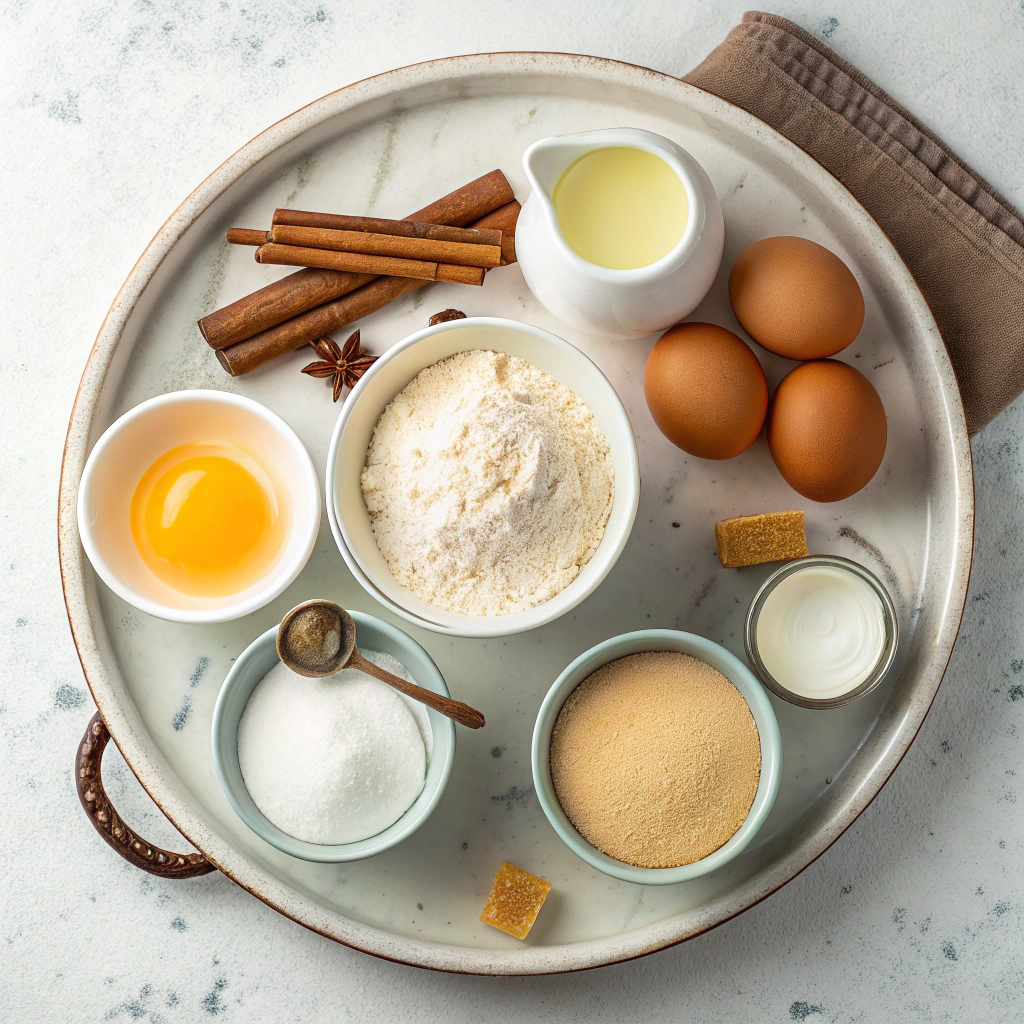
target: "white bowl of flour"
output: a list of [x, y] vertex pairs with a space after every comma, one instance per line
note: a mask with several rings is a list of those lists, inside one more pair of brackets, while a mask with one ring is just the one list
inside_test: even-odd
[[399, 342], [374, 363], [349, 396], [336, 424], [327, 461], [326, 498], [332, 532], [349, 569], [372, 596], [411, 622], [440, 633], [470, 637], [508, 636], [551, 622], [579, 604], [602, 583], [623, 550], [634, 522], [639, 496], [639, 469], [632, 426], [610, 382], [589, 358], [568, 342], [531, 325], [498, 318], [468, 318], [428, 327]]

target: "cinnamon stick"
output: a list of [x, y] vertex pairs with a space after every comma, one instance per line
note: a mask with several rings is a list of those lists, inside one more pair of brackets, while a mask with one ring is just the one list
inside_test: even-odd
[[438, 281], [482, 285], [485, 271], [482, 267], [447, 264], [336, 251], [293, 245], [266, 243], [256, 249], [255, 257], [257, 262], [273, 265], [304, 266], [330, 270], [342, 270], [370, 277], [384, 275], [411, 278], [427, 281]]
[[268, 243], [256, 249], [255, 257], [257, 262], [266, 264], [311, 267], [374, 275], [386, 275], [432, 281], [437, 279], [437, 263], [418, 260], [397, 258], [291, 245]]
[[226, 239], [229, 244], [260, 246], [271, 240], [269, 236], [269, 232], [257, 230], [237, 228], [232, 228], [227, 231]]
[[484, 268], [441, 263], [437, 265], [437, 273], [436, 280], [440, 282], [460, 283], [478, 286], [482, 286], [486, 272]]
[[[313, 227], [275, 225], [270, 232], [270, 242], [291, 246], [302, 246], [339, 252], [489, 268], [499, 266], [501, 261], [500, 232], [496, 243], [491, 245], [436, 239], [404, 236], [357, 230], [342, 230]], [[308, 266], [335, 266], [332, 264], [312, 263]], [[347, 266], [339, 269], [354, 269]]]
[[444, 241], [472, 243], [486, 245], [501, 245], [500, 232], [496, 230], [459, 227], [415, 221], [320, 213], [279, 208], [274, 212], [272, 226], [289, 226], [365, 232]]
[[[373, 279], [368, 276], [337, 271], [305, 269], [258, 290], [206, 316], [199, 321], [199, 328], [212, 348], [218, 349], [247, 339], [323, 304], [345, 295]], [[486, 174], [410, 215], [408, 221], [464, 226], [511, 202], [514, 196], [505, 176], [499, 169]]]
[[348, 293], [373, 280], [373, 275], [346, 273], [328, 270], [304, 269], [264, 287], [210, 314], [198, 321], [198, 326], [210, 346], [216, 349], [240, 342], [278, 324], [286, 322], [310, 309]]
[[403, 219], [414, 221], [461, 227], [466, 226], [476, 226], [475, 222], [489, 213], [514, 200], [514, 193], [503, 173], [496, 169], [458, 189]]
[[501, 232], [501, 240], [500, 245], [502, 254], [501, 265], [505, 266], [516, 262], [515, 239], [515, 232], [518, 218], [522, 205], [515, 199], [477, 220], [474, 226], [479, 228], [496, 229]]
[[240, 376], [279, 356], [298, 349], [309, 342], [338, 329], [383, 307], [398, 298], [424, 286], [427, 282], [410, 278], [378, 277], [361, 288], [263, 332], [253, 337], [216, 351], [216, 356], [225, 370], [233, 376]]
[[[279, 356], [300, 348], [307, 343], [345, 326], [384, 307], [391, 302], [421, 287], [426, 283], [420, 280], [384, 277], [376, 279], [349, 294], [324, 304], [240, 342], [218, 350], [217, 357], [224, 369], [233, 376], [240, 376]], [[472, 226], [501, 229], [503, 238], [513, 239], [521, 204], [513, 200], [478, 219]], [[511, 262], [515, 262], [515, 252], [513, 244], [508, 250]]]

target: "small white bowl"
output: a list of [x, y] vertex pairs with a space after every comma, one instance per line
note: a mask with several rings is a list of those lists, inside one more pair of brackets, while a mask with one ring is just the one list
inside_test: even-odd
[[[633, 524], [639, 500], [639, 469], [635, 441], [630, 421], [610, 382], [587, 356], [567, 342], [534, 326], [506, 319], [478, 317], [447, 322], [418, 331], [397, 344], [375, 362], [352, 391], [339, 416], [328, 453], [326, 483], [328, 517], [337, 545], [354, 576], [374, 598], [410, 622], [436, 632], [462, 637], [496, 637], [522, 632], [553, 621], [583, 601], [605, 579], [624, 548]], [[555, 597], [527, 611], [501, 616], [465, 616], [434, 607], [411, 593], [394, 578], [377, 546], [361, 488], [361, 473], [374, 427], [386, 406], [421, 370], [456, 353], [475, 349], [500, 351], [524, 359], [567, 386], [590, 407], [610, 446], [615, 476], [613, 505], [602, 541], [579, 575]]]
[[[210, 623], [231, 620], [253, 612], [276, 598], [299, 574], [313, 550], [320, 522], [320, 492], [316, 473], [309, 456], [296, 434], [281, 418], [252, 399], [214, 390], [188, 390], [161, 395], [140, 404], [113, 423], [98, 440], [86, 463], [79, 492], [78, 523], [84, 549], [98, 575], [111, 590], [134, 607], [157, 617], [177, 622]], [[131, 498], [144, 472], [158, 457], [176, 446], [202, 440], [221, 440], [241, 446], [263, 467], [289, 508], [289, 528], [283, 551], [264, 576], [244, 591], [223, 597], [196, 597], [176, 590], [160, 580], [144, 562], [133, 540], [130, 521]]]

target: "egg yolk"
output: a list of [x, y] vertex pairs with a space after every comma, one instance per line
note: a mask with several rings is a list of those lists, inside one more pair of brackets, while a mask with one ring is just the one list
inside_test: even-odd
[[155, 461], [143, 475], [132, 498], [131, 519], [133, 538], [144, 561], [159, 578], [176, 589], [197, 596], [224, 596], [243, 591], [263, 575], [279, 553], [282, 528], [273, 487], [260, 466], [242, 448], [222, 442], [195, 442], [172, 449]]

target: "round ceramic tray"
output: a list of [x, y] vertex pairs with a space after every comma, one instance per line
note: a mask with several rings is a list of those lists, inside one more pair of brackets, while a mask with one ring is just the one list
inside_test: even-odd
[[[60, 497], [60, 552], [70, 621], [87, 679], [103, 717], [134, 772], [176, 827], [224, 873], [282, 913], [333, 939], [382, 957], [437, 969], [493, 975], [582, 970], [642, 955], [703, 932], [752, 905], [788, 881], [830, 845], [875, 796], [911, 743], [934, 697], [957, 632], [969, 576], [974, 512], [970, 455], [957, 384], [927, 305], [882, 232], [834, 179], [797, 148], [741, 110], [667, 76], [637, 67], [582, 56], [518, 53], [453, 58], [397, 70], [329, 94], [268, 129], [216, 170], [167, 221], [134, 268], [102, 326], [82, 380], [68, 434]], [[379, 353], [446, 307], [532, 322], [579, 345], [601, 366], [619, 392], [637, 434], [642, 480], [641, 505], [627, 549], [600, 589], [567, 617], [506, 640], [464, 640], [426, 632], [402, 622], [437, 662], [455, 696], [485, 711], [488, 726], [476, 734], [461, 729], [453, 775], [437, 812], [408, 842], [361, 864], [317, 865], [292, 859], [262, 842], [233, 814], [216, 780], [210, 750], [210, 722], [218, 690], [234, 658], [291, 606], [315, 596], [390, 618], [356, 583], [336, 549], [324, 516], [314, 556], [296, 582], [271, 607], [232, 623], [201, 627], [158, 621], [130, 608], [97, 581], [83, 554], [74, 517], [79, 478], [92, 443], [114, 418], [153, 394], [184, 388], [218, 388], [248, 395], [275, 410], [298, 432], [322, 474], [335, 416], [328, 386], [299, 374], [310, 354], [294, 353], [242, 379], [226, 377], [196, 328], [197, 318], [288, 271], [256, 265], [250, 251], [224, 243], [226, 227], [266, 225], [276, 205], [400, 217], [494, 167], [503, 168], [522, 200], [527, 190], [520, 157], [528, 144], [548, 135], [614, 126], [647, 128], [676, 140], [705, 166], [723, 203], [727, 234], [722, 273], [695, 316], [739, 330], [726, 301], [726, 275], [737, 253], [754, 239], [779, 233], [813, 237], [841, 255], [858, 274], [868, 309], [863, 333], [841, 357], [865, 372], [879, 390], [889, 416], [889, 445], [881, 470], [865, 491], [837, 505], [815, 505], [791, 492], [775, 471], [763, 438], [736, 460], [714, 464], [685, 456], [658, 433], [643, 402], [642, 373], [651, 341], [594, 343], [561, 326], [532, 299], [516, 266], [491, 273], [482, 289], [436, 284], [361, 322], [364, 347]], [[804, 507], [811, 550], [858, 559], [886, 583], [898, 609], [902, 642], [896, 665], [883, 685], [863, 701], [818, 713], [773, 700], [784, 740], [784, 773], [777, 804], [752, 846], [724, 869], [700, 880], [646, 889], [602, 875], [574, 857], [549, 828], [531, 787], [530, 736], [541, 699], [555, 678], [578, 654], [609, 636], [645, 627], [679, 628], [711, 637], [742, 657], [744, 611], [770, 567], [727, 572], [716, 561], [713, 523], [726, 516]], [[504, 858], [553, 882], [553, 891], [528, 940], [523, 944], [477, 921], [494, 873]], [[758, 351], [773, 386], [790, 365]]]

